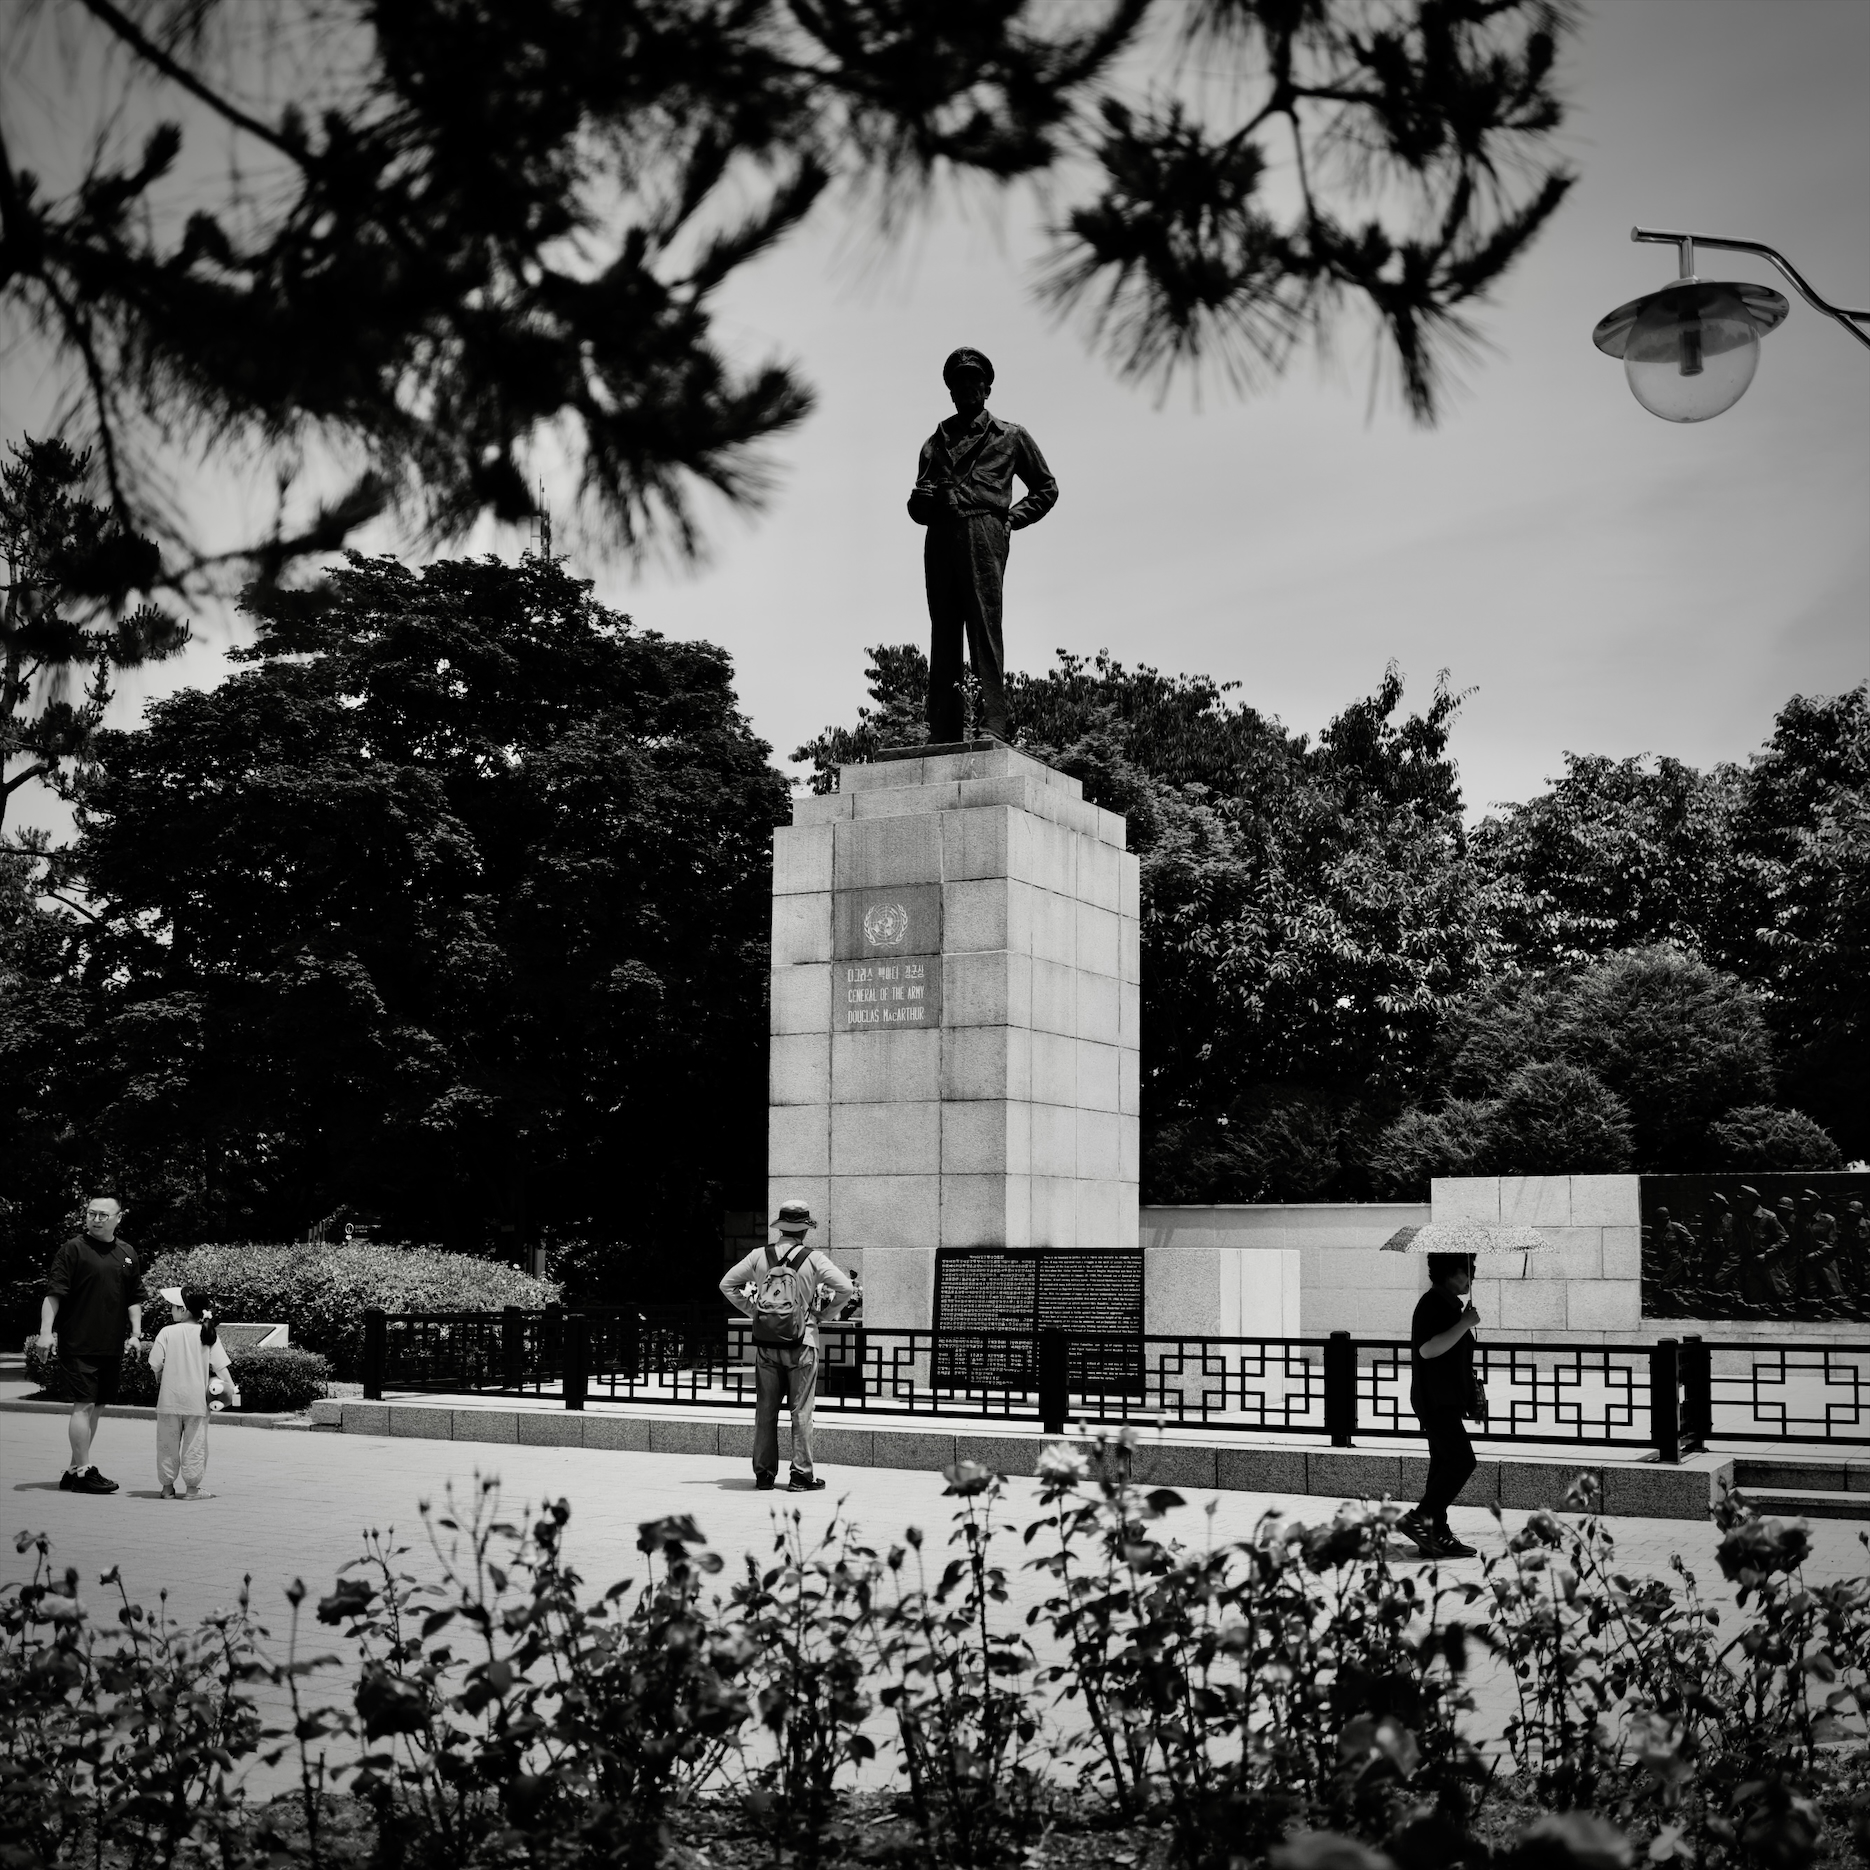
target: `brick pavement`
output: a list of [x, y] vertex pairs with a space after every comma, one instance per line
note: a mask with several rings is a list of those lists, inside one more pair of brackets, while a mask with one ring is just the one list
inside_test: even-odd
[[[774, 1507], [802, 1506], [809, 1530], [839, 1500], [874, 1542], [889, 1542], [913, 1522], [936, 1534], [950, 1513], [939, 1475], [907, 1469], [827, 1467], [828, 1490], [812, 1499], [756, 1493], [745, 1462], [718, 1456], [641, 1454], [568, 1447], [480, 1445], [320, 1432], [212, 1431], [206, 1498], [193, 1503], [161, 1501], [154, 1478], [154, 1423], [105, 1418], [96, 1447], [100, 1463], [125, 1489], [105, 1499], [61, 1494], [55, 1480], [65, 1458], [65, 1426], [60, 1416], [2, 1414], [0, 1423], [0, 1486], [12, 1504], [12, 1529], [49, 1532], [57, 1559], [74, 1564], [94, 1598], [97, 1574], [119, 1563], [133, 1598], [151, 1606], [166, 1587], [171, 1614], [190, 1621], [236, 1598], [243, 1572], [252, 1572], [255, 1616], [283, 1637], [285, 1585], [300, 1575], [315, 1595], [329, 1589], [339, 1566], [359, 1552], [364, 1527], [393, 1528], [420, 1538], [418, 1500], [441, 1501], [445, 1484], [470, 1485], [477, 1473], [499, 1475], [512, 1505], [565, 1496], [573, 1504], [569, 1553], [594, 1587], [641, 1574], [634, 1543], [640, 1521], [688, 1512], [727, 1559], [769, 1546]], [[1613, 1520], [1624, 1569], [1663, 1575], [1673, 1552], [1684, 1555], [1712, 1600], [1726, 1602], [1712, 1558], [1713, 1531], [1677, 1520]], [[1206, 1538], [1207, 1507], [1218, 1539], [1244, 1537], [1269, 1509], [1315, 1523], [1333, 1510], [1326, 1499], [1189, 1489], [1187, 1510], [1169, 1523], [1192, 1543]], [[1856, 1522], [1814, 1522], [1812, 1581], [1862, 1573], [1868, 1565]], [[1500, 1533], [1485, 1509], [1456, 1508], [1455, 1529], [1484, 1553], [1499, 1550]], [[1044, 1593], [1036, 1575], [1015, 1569], [1008, 1615], [1019, 1622]], [[1482, 1725], [1495, 1726], [1505, 1710], [1503, 1683], [1482, 1689]], [[0, 1578], [18, 1578], [31, 1568], [9, 1543], [0, 1552]], [[1012, 1516], [1023, 1526], [1034, 1483], [1011, 1483]], [[333, 1632], [313, 1624], [312, 1644], [319, 1653], [335, 1647]], [[1015, 1539], [1005, 1554], [1011, 1567], [1024, 1556]], [[1525, 1517], [1508, 1511], [1509, 1529]]]

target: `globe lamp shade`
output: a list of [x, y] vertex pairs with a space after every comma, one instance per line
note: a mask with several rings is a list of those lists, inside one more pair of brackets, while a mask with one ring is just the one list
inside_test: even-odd
[[1600, 350], [1623, 359], [1628, 383], [1639, 404], [1663, 419], [1680, 423], [1702, 422], [1734, 406], [1751, 382], [1758, 364], [1760, 339], [1787, 316], [1788, 302], [1777, 292], [1756, 285], [1688, 279], [1618, 308], [1597, 324], [1592, 339]]

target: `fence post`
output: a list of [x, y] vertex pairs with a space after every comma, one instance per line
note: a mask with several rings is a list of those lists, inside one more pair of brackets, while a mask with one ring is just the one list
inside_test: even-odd
[[1357, 1365], [1356, 1344], [1347, 1331], [1332, 1331], [1325, 1347], [1323, 1362], [1325, 1423], [1333, 1447], [1348, 1447], [1352, 1445], [1357, 1419]]
[[1063, 1434], [1068, 1413], [1069, 1369], [1069, 1342], [1066, 1332], [1054, 1327], [1046, 1327], [1038, 1333], [1038, 1379], [1039, 1407], [1044, 1431], [1050, 1434]]
[[504, 1391], [517, 1392], [523, 1388], [525, 1374], [524, 1317], [520, 1307], [510, 1305], [503, 1308], [501, 1332], [501, 1386]]
[[1711, 1352], [1700, 1335], [1689, 1335], [1684, 1340], [1678, 1357], [1683, 1395], [1681, 1415], [1681, 1429], [1685, 1446], [1696, 1451], [1703, 1451], [1712, 1431]]
[[588, 1317], [581, 1313], [566, 1314], [563, 1321], [562, 1382], [564, 1406], [569, 1411], [582, 1411], [586, 1404], [590, 1363], [590, 1327]]
[[1665, 1337], [1650, 1348], [1650, 1402], [1653, 1442], [1661, 1461], [1666, 1464], [1679, 1464], [1681, 1452], [1682, 1420], [1678, 1340]]
[[363, 1389], [365, 1400], [380, 1401], [383, 1395], [387, 1358], [386, 1316], [381, 1308], [366, 1308], [364, 1315], [364, 1350]]

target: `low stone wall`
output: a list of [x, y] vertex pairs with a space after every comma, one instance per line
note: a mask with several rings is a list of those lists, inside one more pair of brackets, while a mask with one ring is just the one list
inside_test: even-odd
[[[1428, 1281], [1422, 1257], [1381, 1252], [1382, 1244], [1401, 1227], [1425, 1225], [1431, 1217], [1429, 1206], [1414, 1203], [1146, 1206], [1140, 1213], [1140, 1241], [1144, 1250], [1152, 1329], [1190, 1330], [1182, 1303], [1158, 1312], [1157, 1286], [1196, 1290], [1216, 1278], [1203, 1264], [1229, 1254], [1296, 1253], [1299, 1285], [1297, 1325], [1241, 1326], [1246, 1334], [1322, 1336], [1341, 1329], [1364, 1337], [1406, 1337], [1415, 1300]], [[1175, 1319], [1172, 1325], [1152, 1322], [1156, 1316]]]
[[1529, 1177], [1436, 1178], [1431, 1185], [1433, 1218], [1437, 1223], [1476, 1222], [1491, 1226], [1531, 1226], [1550, 1243], [1543, 1253], [1479, 1255], [1473, 1299], [1497, 1334], [1564, 1343], [1648, 1342], [1665, 1335], [1682, 1335], [1674, 1323], [1644, 1328], [1641, 1301], [1641, 1242], [1638, 1176], [1627, 1174]]
[[[1381, 1252], [1383, 1244], [1399, 1227], [1462, 1221], [1534, 1227], [1551, 1243], [1543, 1253], [1480, 1255], [1474, 1295], [1490, 1335], [1567, 1345], [1645, 1344], [1691, 1335], [1769, 1347], [1776, 1343], [1865, 1343], [1870, 1327], [1855, 1323], [1644, 1319], [1642, 1308], [1639, 1177], [1632, 1175], [1441, 1178], [1432, 1183], [1432, 1203], [1289, 1204], [1144, 1207], [1140, 1215], [1140, 1243], [1145, 1251], [1150, 1330], [1199, 1331], [1198, 1318], [1223, 1314], [1216, 1292], [1281, 1289], [1270, 1263], [1255, 1283], [1238, 1256], [1298, 1255], [1298, 1324], [1279, 1327], [1271, 1317], [1290, 1315], [1288, 1307], [1265, 1302], [1263, 1324], [1241, 1323], [1241, 1333], [1319, 1336], [1342, 1330], [1364, 1338], [1407, 1337], [1415, 1297], [1428, 1285], [1425, 1257]], [[1230, 1256], [1238, 1261], [1231, 1277], [1221, 1269]]]

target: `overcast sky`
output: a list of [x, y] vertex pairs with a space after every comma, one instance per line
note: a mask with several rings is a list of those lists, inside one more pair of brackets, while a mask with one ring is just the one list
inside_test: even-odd
[[[738, 355], [793, 358], [820, 391], [819, 412], [779, 448], [784, 483], [758, 520], [713, 517], [714, 561], [698, 574], [600, 569], [598, 594], [651, 628], [722, 643], [735, 658], [743, 704], [780, 756], [861, 703], [865, 644], [925, 638], [918, 532], [902, 510], [921, 440], [946, 409], [938, 365], [959, 342], [987, 350], [999, 373], [992, 407], [1032, 429], [1062, 485], [1056, 511], [1014, 540], [1005, 611], [1009, 662], [1037, 670], [1061, 647], [1241, 681], [1246, 700], [1310, 732], [1399, 661], [1420, 703], [1440, 668], [1472, 694], [1454, 740], [1471, 810], [1536, 793], [1569, 749], [1617, 755], [1663, 751], [1702, 765], [1755, 749], [1788, 695], [1842, 691], [1870, 675], [1870, 351], [1797, 301], [1740, 405], [1711, 424], [1676, 427], [1643, 412], [1588, 335], [1602, 313], [1674, 275], [1674, 251], [1629, 243], [1632, 222], [1754, 237], [1778, 245], [1834, 303], [1870, 305], [1864, 186], [1870, 175], [1870, 5], [1863, 0], [1597, 0], [1569, 60], [1567, 148], [1583, 180], [1483, 318], [1493, 351], [1472, 366], [1438, 430], [1416, 429], [1388, 395], [1369, 411], [1367, 338], [1350, 326], [1332, 371], [1303, 359], [1274, 391], [1249, 400], [1128, 389], [1030, 300], [1037, 211], [1016, 200], [997, 224], [949, 206], [887, 265], [831, 211], [736, 282], [721, 303], [721, 331]], [[209, 617], [185, 666], [152, 674], [149, 692], [218, 678], [227, 625]], [[1702, 275], [1777, 282], [1764, 262], [1709, 254]], [[140, 691], [126, 678], [123, 712], [135, 718]]]

